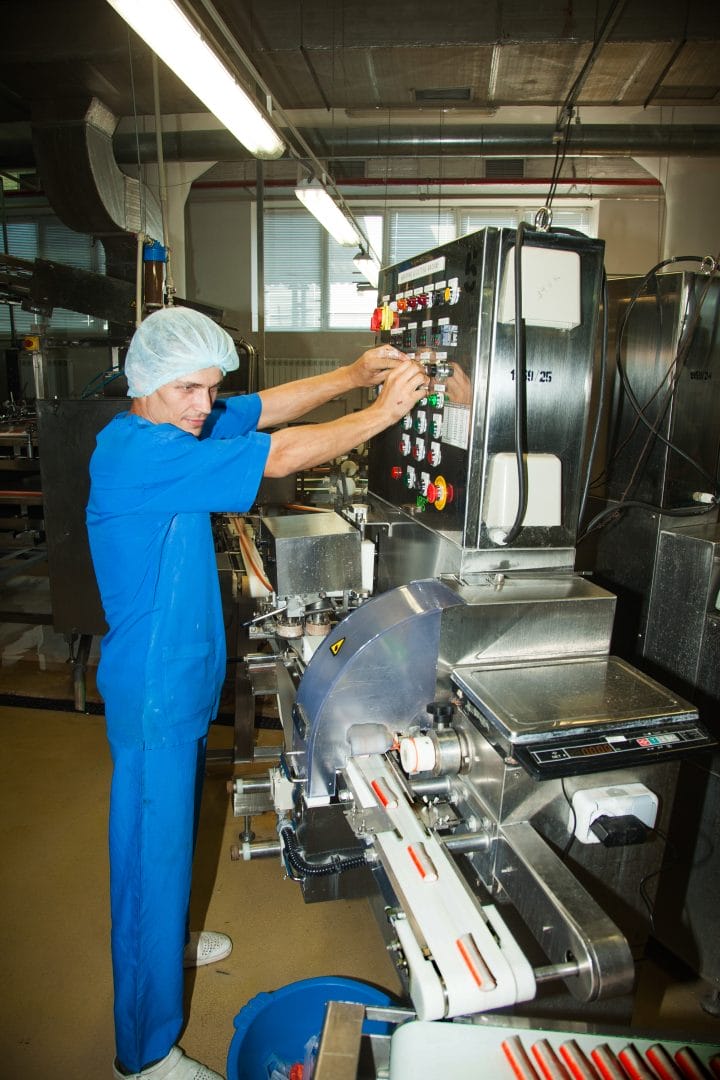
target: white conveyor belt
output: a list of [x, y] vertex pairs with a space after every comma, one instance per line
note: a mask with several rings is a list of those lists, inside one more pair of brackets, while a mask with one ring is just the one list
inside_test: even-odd
[[[535, 998], [536, 986], [532, 968], [494, 906], [478, 904], [449, 855], [435, 835], [424, 827], [385, 758], [379, 754], [352, 758], [343, 772], [355, 799], [356, 810], [369, 809], [376, 852], [397, 893], [402, 912], [393, 917], [393, 925], [408, 962], [410, 995], [420, 1020], [434, 1020], [483, 1012]], [[378, 826], [377, 808], [385, 811]]]

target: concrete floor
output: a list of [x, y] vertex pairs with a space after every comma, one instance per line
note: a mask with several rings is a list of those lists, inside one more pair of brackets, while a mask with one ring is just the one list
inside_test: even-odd
[[[113, 1052], [112, 1006], [107, 885], [106, 826], [110, 765], [102, 716], [15, 706], [0, 705], [0, 829], [2, 837], [2, 906], [4, 990], [0, 1027], [0, 1077], [10, 1080], [45, 1080], [57, 1076], [96, 1080], [109, 1076]], [[226, 784], [233, 771], [229, 765], [211, 765], [206, 781], [193, 900], [193, 925], [225, 931], [234, 938], [234, 952], [225, 962], [187, 974], [188, 1023], [181, 1041], [187, 1052], [223, 1074], [236, 1014], [253, 995], [300, 979], [331, 974], [366, 980], [397, 994], [401, 988], [366, 901], [305, 905], [298, 886], [285, 879], [277, 859], [233, 864], [228, 855], [241, 823], [233, 817]], [[633, 1024], [683, 1040], [694, 1038], [720, 1045], [720, 1022], [701, 1010], [700, 999], [709, 989], [657, 956], [641, 964]], [[64, 642], [50, 632], [19, 624], [0, 624], [0, 694], [72, 699], [72, 670], [63, 660]], [[212, 728], [210, 746], [229, 747], [232, 733], [228, 727]], [[254, 822], [258, 837], [272, 838], [274, 820], [269, 815]], [[91, 668], [88, 680], [88, 702], [98, 701]], [[248, 766], [233, 770], [247, 775]]]

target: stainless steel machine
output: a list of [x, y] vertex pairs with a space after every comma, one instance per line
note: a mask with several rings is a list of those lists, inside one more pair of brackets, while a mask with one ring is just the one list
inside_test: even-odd
[[[598, 579], [619, 596], [613, 646], [619, 653], [696, 703], [703, 722], [716, 738], [720, 733], [720, 534], [717, 504], [720, 481], [720, 280], [716, 273], [686, 271], [612, 281], [610, 288], [610, 323], [622, 368], [615, 371], [605, 466], [593, 512], [605, 514], [607, 524], [590, 539]], [[720, 846], [717, 841], [720, 812], [720, 756], [717, 752], [689, 757], [680, 770], [678, 809], [673, 817], [670, 841], [675, 852], [672, 868], [660, 881], [654, 924], [656, 938], [710, 985], [703, 1006], [720, 1015], [720, 947], [714, 898], [720, 878]]]
[[[253, 633], [271, 646], [248, 658], [248, 672], [264, 693], [275, 685], [283, 730], [283, 756], [266, 781], [235, 783], [235, 813], [253, 814], [259, 790], [277, 812], [279, 840], [243, 846], [243, 857], [279, 852], [308, 901], [367, 893], [374, 896], [378, 918], [420, 1020], [469, 1017], [506, 1009], [581, 1015], [597, 1003], [610, 1014], [633, 988], [634, 958], [645, 942], [672, 809], [679, 759], [712, 741], [692, 704], [610, 652], [616, 598], [574, 569], [578, 514], [584, 493], [602, 278], [603, 243], [575, 234], [487, 229], [384, 271], [376, 320], [383, 336], [423, 363], [434, 380], [428, 397], [370, 447], [367, 503], [344, 516], [358, 532], [356, 572], [326, 588], [317, 561], [303, 557], [302, 589], [283, 585], [298, 567], [298, 552], [283, 566], [286, 529], [313, 548], [307, 524], [263, 520], [254, 532], [270, 592], [260, 603]], [[372, 593], [361, 571], [361, 544], [371, 543], [375, 567]], [[281, 623], [291, 602], [300, 633], [289, 637]], [[300, 644], [304, 626], [313, 635], [312, 649]], [[322, 634], [313, 619], [321, 607], [326, 616]]]

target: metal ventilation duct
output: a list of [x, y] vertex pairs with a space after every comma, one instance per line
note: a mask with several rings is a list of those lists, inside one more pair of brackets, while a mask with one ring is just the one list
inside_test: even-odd
[[[554, 127], [546, 125], [446, 125], [441, 132], [430, 126], [416, 126], [360, 128], [346, 127], [341, 130], [300, 128], [299, 132], [319, 157], [331, 159], [444, 156], [469, 157], [499, 156], [524, 157], [553, 157], [557, 149], [557, 133]], [[576, 125], [571, 129], [567, 156], [720, 156], [720, 125], [639, 125]], [[230, 133], [222, 130], [163, 132], [163, 153], [167, 161], [245, 161], [251, 157]], [[154, 134], [117, 134], [113, 142], [117, 160], [122, 163], [156, 160], [157, 150]]]
[[95, 98], [72, 110], [64, 102], [60, 110], [51, 105], [33, 117], [32, 132], [34, 152], [41, 183], [54, 212], [69, 228], [101, 238], [108, 254], [108, 272], [128, 280], [134, 278], [136, 234], [141, 233], [162, 241], [162, 223], [159, 205], [153, 193], [136, 179], [121, 172], [115, 157], [112, 138], [118, 121], [110, 110]]

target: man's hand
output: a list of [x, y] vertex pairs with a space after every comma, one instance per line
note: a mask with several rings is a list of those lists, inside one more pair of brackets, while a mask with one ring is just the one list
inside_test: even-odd
[[372, 387], [384, 382], [390, 369], [396, 368], [402, 361], [407, 359], [404, 353], [387, 344], [365, 351], [353, 364], [347, 368], [354, 385], [358, 387]]
[[467, 376], [464, 371], [456, 362], [452, 364], [453, 372], [445, 381], [446, 391], [449, 399], [452, 403], [466, 405], [471, 405], [472, 401], [472, 386]]
[[419, 399], [426, 395], [429, 389], [429, 382], [427, 374], [420, 364], [404, 358], [387, 374], [382, 389], [372, 407], [383, 411], [386, 417], [386, 427], [399, 420], [412, 409]]

